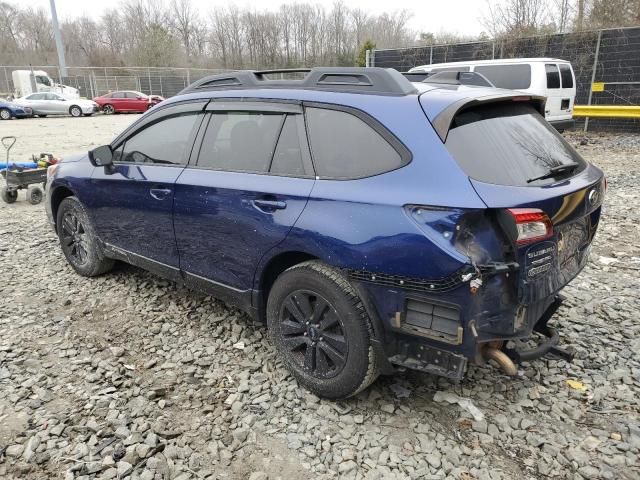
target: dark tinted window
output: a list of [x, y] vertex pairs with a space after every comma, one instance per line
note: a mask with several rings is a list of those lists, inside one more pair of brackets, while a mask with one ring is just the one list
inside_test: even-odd
[[123, 92], [114, 92], [113, 94], [112, 92], [111, 98], [115, 98], [113, 99], [120, 98], [125, 98], [125, 93]]
[[319, 108], [306, 108], [311, 148], [316, 172], [320, 177], [345, 179], [350, 178], [361, 178], [375, 175], [396, 169], [404, 165], [403, 160], [398, 152], [377, 132], [361, 119], [354, 115], [346, 112]]
[[211, 169], [263, 173], [268, 171], [284, 118], [284, 114], [277, 114], [254, 112], [230, 112], [226, 113], [216, 113], [211, 116], [199, 154], [197, 165]]
[[270, 173], [278, 175], [305, 176], [312, 173], [305, 170], [301, 140], [304, 139], [304, 132], [300, 130], [300, 115], [288, 115], [285, 122], [279, 137], [278, 143], [271, 163]]
[[554, 178], [530, 182], [526, 180], [545, 174], [553, 167], [576, 162], [581, 166], [571, 174], [576, 173], [584, 167], [585, 163], [576, 151], [543, 118], [532, 106], [526, 104], [504, 103], [472, 108], [457, 115], [447, 137], [446, 147], [467, 174], [474, 179], [493, 184], [525, 186], [530, 185], [544, 185], [558, 180]]
[[562, 88], [573, 88], [573, 78], [570, 66], [567, 64], [559, 64], [560, 73], [562, 82]]
[[453, 71], [467, 72], [471, 70], [469, 66], [452, 66], [448, 67], [433, 68], [430, 73], [435, 73]]
[[531, 67], [527, 64], [504, 64], [500, 65], [487, 65], [475, 66], [474, 71], [484, 75], [496, 88], [515, 89], [526, 89], [530, 87], [531, 83]]
[[123, 147], [117, 155], [119, 161], [138, 163], [169, 164], [185, 164], [187, 160], [187, 149], [190, 138], [198, 117], [196, 113], [189, 113], [162, 119], [127, 139]]
[[560, 77], [557, 65], [553, 64], [545, 64], [545, 68], [547, 81], [547, 88], [552, 89], [560, 88]]

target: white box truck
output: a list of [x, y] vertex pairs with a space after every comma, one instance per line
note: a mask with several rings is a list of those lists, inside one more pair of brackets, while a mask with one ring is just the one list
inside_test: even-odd
[[80, 97], [78, 89], [57, 83], [44, 71], [38, 70], [16, 70], [12, 72], [12, 76], [14, 87], [14, 92], [16, 99], [24, 96], [39, 92], [53, 92], [58, 93], [69, 99], [76, 99]]

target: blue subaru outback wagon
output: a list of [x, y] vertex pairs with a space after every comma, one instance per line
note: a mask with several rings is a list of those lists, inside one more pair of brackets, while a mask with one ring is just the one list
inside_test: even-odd
[[558, 345], [558, 332], [547, 324], [562, 301], [559, 291], [583, 269], [598, 224], [605, 187], [603, 172], [583, 160], [543, 118], [544, 99], [491, 88], [461, 85], [457, 82], [412, 83], [396, 71], [377, 68], [318, 68], [295, 72], [291, 80], [281, 71], [241, 71], [206, 77], [142, 116], [109, 144], [63, 162], [49, 171], [47, 212], [68, 262], [79, 274], [89, 277], [109, 272], [116, 260], [130, 263], [235, 304], [266, 324], [281, 360], [301, 384], [321, 396], [340, 399], [365, 389], [381, 373], [410, 368], [460, 380], [469, 365], [495, 361], [506, 373], [516, 374], [518, 363], [549, 354], [570, 355]]

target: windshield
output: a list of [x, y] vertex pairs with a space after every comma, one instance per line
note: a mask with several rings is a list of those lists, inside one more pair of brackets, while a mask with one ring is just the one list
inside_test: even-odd
[[[531, 105], [523, 103], [505, 102], [471, 108], [460, 112], [454, 119], [445, 144], [449, 151], [461, 167], [471, 178], [487, 183], [518, 186], [537, 186], [550, 184], [579, 172], [587, 165], [584, 161], [553, 127], [549, 125]], [[579, 165], [573, 170], [560, 171], [549, 178], [531, 181], [531, 179], [548, 174], [554, 168], [575, 163]]]
[[51, 86], [51, 82], [48, 76], [38, 75], [36, 77], [35, 75], [36, 82], [47, 86]]

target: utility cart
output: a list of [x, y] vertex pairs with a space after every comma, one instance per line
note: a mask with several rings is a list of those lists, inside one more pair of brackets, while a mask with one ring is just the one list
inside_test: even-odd
[[8, 204], [16, 202], [18, 194], [18, 190], [27, 189], [27, 200], [33, 205], [39, 204], [42, 200], [44, 195], [44, 187], [47, 177], [47, 168], [27, 168], [9, 163], [9, 152], [16, 141], [16, 137], [3, 137], [1, 141], [7, 152], [6, 163], [6, 168], [0, 172], [4, 180], [4, 184], [0, 188], [0, 195], [3, 201]]

